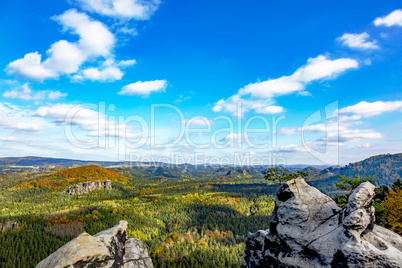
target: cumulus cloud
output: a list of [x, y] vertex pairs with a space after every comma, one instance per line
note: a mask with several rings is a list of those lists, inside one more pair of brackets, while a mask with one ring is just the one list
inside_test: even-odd
[[34, 116], [51, 119], [56, 125], [76, 125], [81, 129], [87, 132], [88, 136], [96, 137], [103, 136], [113, 136], [129, 138], [137, 137], [141, 134], [135, 133], [133, 126], [122, 124], [113, 120], [109, 120], [106, 115], [99, 112], [79, 105], [65, 104], [56, 104], [51, 106], [43, 106], [38, 108], [33, 114]]
[[152, 93], [155, 92], [162, 92], [166, 89], [167, 85], [167, 81], [165, 80], [156, 80], [152, 81], [146, 81], [144, 82], [140, 81], [124, 86], [121, 91], [120, 91], [116, 94], [122, 95], [126, 95], [130, 96], [134, 95], [147, 96]]
[[375, 116], [381, 114], [385, 112], [398, 111], [402, 111], [402, 101], [392, 101], [384, 102], [382, 101], [370, 102], [363, 101], [359, 103], [358, 104], [346, 107], [339, 110], [339, 114], [350, 114], [361, 117], [370, 117]]
[[385, 136], [384, 135], [372, 129], [345, 129], [347, 130], [343, 130], [338, 133], [332, 132], [327, 135], [329, 141], [333, 138], [337, 139], [338, 142], [342, 144], [343, 143], [357, 142], [362, 140], [383, 138]]
[[116, 63], [113, 58], [109, 58], [102, 63], [99, 67], [92, 67], [85, 69], [81, 71], [77, 74], [73, 76], [73, 80], [79, 82], [85, 80], [97, 81], [104, 82], [112, 82], [117, 80], [121, 80], [124, 74], [121, 70], [121, 68], [125, 68], [136, 64], [136, 59], [126, 60], [122, 60]]
[[68, 31], [79, 36], [79, 41], [71, 43], [65, 40], [61, 40], [53, 43], [47, 53], [47, 59], [43, 61], [41, 59], [42, 56], [37, 52], [25, 54], [24, 58], [13, 61], [7, 65], [6, 72], [10, 75], [14, 75], [17, 77], [35, 81], [42, 81], [46, 79], [58, 78], [61, 75], [66, 75], [76, 73], [82, 64], [88, 60], [100, 57], [107, 57], [111, 55], [115, 42], [113, 34], [109, 31], [105, 25], [98, 21], [93, 20], [89, 16], [74, 9], [71, 9], [58, 16], [52, 18], [63, 26], [64, 31]]
[[41, 119], [35, 118], [30, 115], [29, 111], [24, 110], [17, 106], [3, 103], [0, 103], [0, 126], [6, 129], [9, 129], [20, 133], [33, 132], [37, 132], [43, 129], [45, 124]]
[[361, 49], [365, 50], [370, 49], [379, 49], [379, 47], [377, 44], [377, 40], [369, 41], [368, 40], [371, 36], [365, 32], [364, 32], [360, 34], [352, 34], [346, 33], [337, 39], [342, 42], [344, 46], [347, 46], [351, 48], [357, 49]]
[[62, 93], [59, 91], [48, 90], [34, 91], [30, 88], [28, 84], [21, 85], [21, 89], [17, 90], [13, 90], [7, 91], [3, 93], [3, 97], [8, 98], [16, 98], [24, 100], [38, 100], [47, 99], [54, 100], [63, 97], [67, 96], [67, 94], [66, 93]]
[[335, 60], [330, 60], [325, 57], [327, 56], [320, 55], [315, 58], [309, 58], [306, 65], [299, 68], [290, 76], [285, 76], [275, 79], [271, 79], [266, 81], [250, 84], [246, 86], [239, 91], [240, 95], [250, 94], [255, 97], [262, 98], [270, 98], [295, 92], [304, 90], [307, 84], [313, 81], [321, 79], [330, 79], [343, 72], [349, 69], [354, 69], [358, 67], [358, 62], [352, 59], [347, 58], [343, 58]]
[[89, 55], [98, 56], [98, 55], [107, 56], [111, 53], [110, 49], [112, 49], [115, 42], [113, 34], [109, 31], [105, 25], [98, 21], [93, 20], [89, 16], [84, 13], [77, 12], [75, 9], [71, 9], [58, 16], [54, 16], [53, 19], [59, 22], [63, 26], [66, 31], [71, 31], [75, 34], [79, 35], [80, 39], [79, 38], [78, 44], [82, 51]]
[[54, 70], [48, 69], [42, 65], [41, 60], [41, 55], [37, 52], [32, 52], [34, 53], [29, 53], [24, 56], [24, 58], [16, 60], [8, 64], [6, 70], [7, 74], [17, 76], [15, 77], [32, 80], [41, 81], [46, 79], [53, 78], [57, 77], [59, 75]]
[[389, 27], [392, 26], [402, 26], [402, 9], [397, 9], [389, 14], [389, 15], [381, 17], [379, 17], [374, 20], [374, 24], [377, 26], [385, 26]]
[[119, 68], [115, 67], [109, 67], [102, 69], [92, 67], [82, 71], [80, 74], [74, 76], [74, 79], [78, 81], [87, 80], [104, 82], [109, 81], [121, 80], [124, 74], [123, 73]]
[[161, 2], [160, 0], [77, 0], [81, 7], [91, 12], [97, 13], [101, 15], [120, 19], [124, 19], [128, 20], [132, 19], [137, 20], [148, 20], [154, 13], [158, 9]]
[[325, 122], [305, 126], [300, 128], [292, 127], [283, 128], [278, 130], [278, 134], [287, 135], [305, 135], [309, 132], [322, 133], [322, 137], [312, 142], [311, 146], [322, 145], [344, 145], [348, 143], [358, 142], [364, 140], [368, 140], [384, 138], [385, 136], [377, 130], [371, 129], [360, 129], [356, 127], [364, 123], [360, 119], [378, 115], [385, 112], [396, 111], [402, 111], [402, 101], [386, 102], [379, 101], [370, 103], [364, 101], [355, 105], [349, 106], [336, 111], [335, 112], [333, 117]]
[[[355, 69], [359, 66], [357, 61], [349, 58], [342, 58], [334, 60], [327, 59], [326, 56], [320, 55], [315, 58], [308, 59], [307, 64], [297, 69], [292, 75], [255, 83], [247, 85], [238, 91], [238, 93], [225, 100], [221, 98], [215, 105], [213, 109], [216, 112], [221, 111], [230, 112], [237, 116], [242, 116], [244, 112], [253, 110], [257, 113], [278, 113], [283, 111], [283, 107], [271, 105], [274, 103], [272, 98], [283, 95], [299, 92], [306, 93], [305, 89], [308, 83], [318, 80], [324, 80], [331, 79], [344, 72], [351, 69]], [[238, 111], [239, 103], [242, 107], [242, 111]]]

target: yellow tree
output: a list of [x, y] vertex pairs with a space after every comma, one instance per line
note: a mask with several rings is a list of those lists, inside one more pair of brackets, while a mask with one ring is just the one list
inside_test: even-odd
[[402, 189], [395, 189], [394, 191], [390, 191], [388, 194], [383, 206], [384, 206], [386, 216], [388, 220], [388, 222], [391, 228], [390, 229], [400, 235], [402, 235]]

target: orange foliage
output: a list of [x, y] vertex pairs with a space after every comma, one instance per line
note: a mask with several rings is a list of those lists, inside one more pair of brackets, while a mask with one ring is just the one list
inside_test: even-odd
[[18, 189], [34, 187], [43, 188], [53, 188], [58, 189], [63, 188], [68, 185], [72, 185], [84, 182], [97, 180], [101, 181], [110, 180], [125, 183], [129, 181], [120, 174], [95, 165], [88, 165], [64, 170], [57, 172], [45, 177], [33, 179], [33, 180], [25, 182], [17, 186]]
[[83, 221], [83, 217], [79, 218], [74, 217], [70, 218], [68, 218], [65, 216], [58, 216], [56, 217], [47, 219], [47, 226], [55, 225], [60, 224], [71, 224], [75, 222], [81, 222]]

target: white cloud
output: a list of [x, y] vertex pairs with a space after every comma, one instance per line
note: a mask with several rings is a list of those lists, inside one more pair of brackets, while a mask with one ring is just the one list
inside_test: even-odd
[[208, 119], [204, 117], [196, 117], [198, 118], [193, 118], [186, 120], [182, 121], [182, 123], [186, 124], [188, 126], [211, 126], [212, 124], [212, 122]]
[[65, 31], [69, 31], [79, 36], [79, 40], [73, 43], [65, 40], [61, 40], [53, 43], [47, 53], [47, 59], [42, 62], [41, 55], [37, 52], [27, 54], [21, 59], [16, 60], [8, 64], [6, 71], [9, 75], [14, 75], [21, 78], [37, 81], [42, 81], [46, 79], [57, 78], [61, 75], [66, 75], [76, 73], [82, 64], [88, 60], [100, 57], [107, 57], [111, 56], [115, 41], [113, 34], [101, 22], [93, 20], [85, 14], [78, 12], [74, 9], [71, 9], [58, 16], [54, 16], [53, 19], [60, 23]]
[[392, 101], [384, 102], [382, 101], [370, 102], [363, 101], [359, 103], [358, 104], [346, 107], [339, 110], [339, 114], [352, 114], [356, 116], [367, 117], [365, 118], [370, 117], [381, 114], [381, 113], [393, 111], [402, 111], [402, 101]]
[[331, 119], [326, 122], [305, 126], [301, 128], [289, 127], [278, 130], [278, 134], [289, 135], [303, 135], [306, 137], [310, 136], [309, 132], [321, 133], [325, 135], [311, 143], [312, 146], [321, 145], [343, 145], [364, 140], [380, 139], [385, 137], [383, 134], [373, 129], [359, 129], [353, 128], [364, 123], [360, 119], [374, 116], [389, 111], [395, 111], [397, 110], [402, 111], [402, 101], [388, 102], [383, 102], [379, 101], [374, 103], [361, 102], [355, 105], [346, 107], [335, 112]]
[[99, 67], [92, 67], [85, 69], [81, 71], [77, 74], [73, 76], [73, 80], [78, 81], [82, 81], [86, 80], [106, 82], [112, 82], [117, 80], [121, 80], [124, 74], [120, 68], [124, 68], [135, 65], [136, 61], [135, 59], [129, 60], [123, 60], [116, 63], [113, 58], [110, 58], [101, 63]]
[[132, 66], [136, 64], [138, 62], [134, 59], [130, 59], [132, 60], [122, 60], [117, 63], [118, 66], [125, 67]]
[[142, 82], [140, 81], [124, 86], [121, 91], [116, 94], [123, 95], [130, 95], [128, 96], [135, 95], [147, 96], [150, 94], [154, 92], [162, 92], [166, 89], [167, 85], [167, 81], [165, 80], [156, 80], [152, 81], [148, 81]]
[[388, 27], [393, 26], [402, 26], [402, 9], [397, 9], [389, 14], [389, 15], [383, 17], [379, 17], [374, 20], [374, 24], [377, 26], [379, 26], [383, 25]]
[[338, 38], [338, 39], [344, 43], [342, 44], [351, 48], [362, 49], [379, 49], [379, 47], [377, 44], [377, 40], [371, 41], [367, 40], [371, 37], [365, 32], [364, 32], [360, 34], [351, 34], [347, 33]]
[[343, 72], [349, 69], [353, 69], [358, 67], [358, 62], [352, 59], [347, 58], [343, 58], [335, 60], [328, 60], [324, 55], [320, 55], [315, 58], [309, 58], [306, 65], [299, 68], [290, 76], [284, 76], [276, 79], [272, 79], [262, 82], [255, 83], [247, 85], [238, 92], [242, 95], [249, 94], [255, 97], [262, 98], [270, 98], [277, 96], [288, 94], [305, 89], [307, 83], [320, 79], [330, 79]]
[[134, 36], [138, 35], [138, 32], [136, 28], [130, 27], [127, 25], [125, 25], [117, 29], [117, 32], [120, 33], [128, 35]]
[[62, 125], [77, 125], [81, 129], [87, 132], [87, 135], [93, 137], [106, 136], [114, 136], [130, 138], [137, 137], [141, 133], [135, 133], [134, 128], [131, 126], [125, 124], [121, 124], [116, 121], [107, 119], [107, 116], [99, 112], [79, 105], [65, 104], [56, 104], [52, 106], [43, 106], [38, 108], [33, 114], [35, 116], [52, 119], [55, 124]]
[[296, 135], [301, 133], [296, 129], [298, 128], [290, 127], [284, 127], [280, 129], [277, 132], [277, 134], [282, 135], [288, 136], [291, 135]]
[[303, 152], [307, 150], [302, 146], [297, 144], [289, 144], [291, 145], [282, 146], [275, 150], [275, 152], [282, 153], [290, 153]]
[[272, 105], [274, 106], [268, 106], [262, 107], [255, 109], [256, 113], [263, 114], [273, 114], [280, 113], [284, 111], [284, 108], [280, 106], [276, 106]]
[[223, 111], [232, 113], [235, 117], [242, 117], [244, 113], [251, 110], [255, 110], [255, 112], [265, 114], [273, 114], [283, 112], [283, 107], [272, 105], [273, 101], [270, 99], [263, 100], [253, 99], [248, 99], [242, 98], [240, 94], [235, 94], [226, 100], [220, 99], [215, 105], [212, 110], [215, 112]]
[[20, 90], [12, 90], [4, 92], [3, 95], [6, 98], [16, 98], [26, 100], [34, 100], [49, 99], [54, 100], [63, 97], [67, 96], [67, 94], [65, 93], [61, 93], [60, 91], [44, 90], [38, 91], [34, 91], [30, 88], [28, 84], [23, 84], [25, 85], [22, 85]]
[[0, 141], [17, 141], [18, 139], [17, 138], [13, 136], [8, 136], [10, 137], [2, 137], [1, 136]]
[[[283, 107], [271, 105], [274, 103], [272, 98], [283, 95], [299, 92], [306, 95], [305, 89], [308, 83], [318, 80], [331, 79], [344, 72], [358, 67], [358, 62], [349, 58], [342, 58], [334, 60], [327, 59], [326, 56], [320, 55], [315, 58], [308, 59], [307, 64], [299, 68], [291, 76], [285, 76], [275, 79], [270, 79], [266, 81], [254, 83], [247, 85], [238, 91], [238, 93], [230, 97], [226, 100], [222, 99], [217, 102], [213, 108], [213, 111], [217, 112], [221, 111], [230, 112], [237, 116], [242, 116], [244, 112], [253, 110], [257, 113], [278, 113], [283, 111]], [[241, 112], [238, 108], [241, 103]]]
[[153, 13], [157, 10], [160, 4], [161, 0], [77, 0], [81, 5], [81, 7], [91, 12], [94, 12], [104, 16], [112, 17], [122, 19], [148, 20]]
[[220, 140], [221, 142], [225, 142], [225, 144], [230, 144], [232, 146], [238, 144], [240, 144], [242, 140], [244, 140], [246, 134], [244, 135], [240, 133], [230, 133]]
[[361, 144], [356, 147], [358, 148], [370, 148], [371, 146], [371, 144], [367, 143], [363, 144]]
[[53, 78], [57, 77], [58, 75], [55, 71], [45, 68], [41, 63], [41, 55], [37, 52], [29, 53], [24, 56], [24, 58], [16, 60], [8, 64], [5, 70], [9, 75], [13, 75], [19, 78], [41, 81], [46, 79]]
[[371, 139], [377, 139], [382, 138], [385, 136], [384, 135], [372, 129], [348, 129], [341, 131], [339, 133], [331, 132], [333, 133], [328, 133], [328, 140], [331, 140], [331, 138], [337, 138], [339, 143], [344, 143], [357, 142], [362, 140]]
[[97, 68], [92, 67], [82, 71], [79, 75], [75, 75], [74, 78], [75, 80], [79, 81], [83, 80], [100, 81], [104, 82], [109, 81], [121, 80], [124, 74], [123, 73], [119, 68], [113, 67], [108, 67], [101, 70]]
[[38, 132], [44, 128], [45, 122], [37, 118], [32, 117], [28, 111], [23, 110], [17, 106], [1, 103], [0, 104], [0, 126], [6, 129], [9, 129], [18, 132]]
[[63, 26], [65, 30], [69, 30], [81, 37], [78, 42], [79, 48], [89, 56], [108, 56], [111, 52], [110, 50], [112, 49], [115, 42], [113, 34], [109, 31], [105, 25], [98, 21], [93, 20], [88, 16], [84, 13], [79, 13], [75, 9], [71, 9], [58, 16], [54, 16], [53, 19], [59, 22]]
[[69, 74], [77, 72], [82, 63], [86, 61], [87, 55], [84, 51], [80, 49], [78, 45], [69, 42], [64, 40], [61, 40], [51, 45], [51, 48], [47, 52], [48, 57], [42, 64], [46, 69], [51, 70], [56, 73], [57, 77], [60, 74]]

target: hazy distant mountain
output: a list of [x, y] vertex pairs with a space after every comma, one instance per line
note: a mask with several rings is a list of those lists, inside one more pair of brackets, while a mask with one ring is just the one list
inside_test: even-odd
[[[133, 174], [139, 177], [162, 177], [173, 178], [200, 177], [223, 176], [241, 176], [262, 177], [261, 172], [266, 170], [267, 166], [229, 166], [207, 165], [198, 165], [184, 164], [174, 165], [160, 162], [158, 163], [135, 163], [131, 165], [127, 162], [95, 161], [88, 161], [68, 159], [37, 157], [27, 156], [29, 157], [16, 157], [0, 158], [0, 166], [38, 166], [51, 165], [67, 167], [90, 165], [94, 164], [103, 167], [119, 168], [128, 167], [132, 167], [136, 170]], [[291, 171], [300, 170], [307, 171], [310, 176], [309, 181], [323, 181], [319, 184], [331, 184], [331, 187], [337, 179], [338, 174], [352, 177], [356, 175], [361, 176], [369, 176], [378, 175], [379, 180], [376, 184], [383, 184], [390, 185], [397, 179], [402, 179], [402, 153], [397, 154], [388, 154], [373, 156], [360, 162], [352, 163], [344, 167], [338, 166], [323, 166], [318, 165], [314, 166], [301, 165], [290, 165], [286, 167]]]
[[34, 166], [53, 165], [66, 167], [79, 166], [94, 164], [101, 166], [106, 166], [116, 164], [116, 162], [106, 161], [89, 161], [69, 159], [55, 158], [41, 157], [29, 156], [24, 157], [12, 157], [0, 158], [0, 165], [5, 165], [28, 166]]

